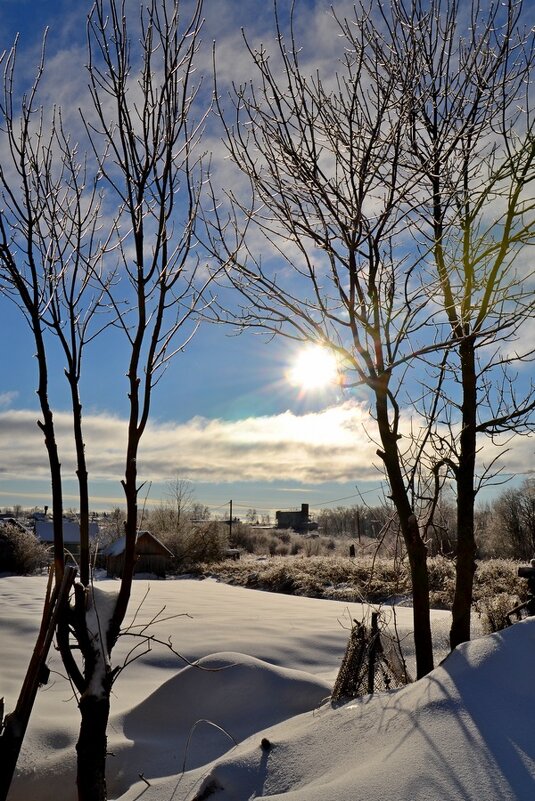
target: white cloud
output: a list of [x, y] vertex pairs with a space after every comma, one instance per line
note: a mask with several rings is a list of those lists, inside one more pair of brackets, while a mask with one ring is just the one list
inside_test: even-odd
[[[256, 417], [233, 421], [195, 417], [184, 423], [150, 423], [145, 433], [138, 463], [140, 480], [165, 481], [178, 474], [188, 476], [192, 481], [217, 483], [289, 481], [312, 485], [324, 482], [376, 481], [380, 476], [380, 460], [368, 433], [373, 435], [374, 427], [364, 404], [346, 402], [319, 412], [298, 415], [289, 411], [277, 415]], [[0, 475], [5, 479], [47, 478], [48, 473], [46, 453], [34, 411], [0, 411]], [[101, 414], [85, 416], [85, 437], [90, 479], [117, 481], [124, 473], [125, 420], [109, 415]], [[517, 437], [506, 443], [499, 464], [507, 473], [523, 473], [529, 469], [533, 459], [533, 438]], [[72, 446], [71, 419], [68, 413], [57, 413], [55, 420], [64, 478], [73, 478], [75, 469]], [[491, 442], [481, 440], [480, 462], [490, 463], [497, 453]], [[407, 410], [403, 415], [408, 430], [410, 415]]]
[[0, 408], [6, 408], [10, 407], [13, 402], [18, 396], [19, 393], [16, 391], [6, 391], [0, 393]]
[[[377, 479], [375, 445], [369, 441], [365, 430], [369, 417], [363, 404], [346, 403], [317, 413], [298, 415], [288, 411], [282, 414], [234, 421], [197, 417], [180, 424], [152, 422], [147, 428], [140, 453], [139, 468], [141, 478], [154, 481], [165, 480], [178, 473], [186, 475], [193, 480], [217, 482], [290, 480], [307, 483]], [[4, 478], [39, 478], [48, 475], [46, 454], [34, 412], [25, 410], [0, 412], [0, 471]], [[101, 415], [87, 415], [85, 419], [86, 451], [91, 478], [116, 480], [123, 475], [126, 422], [116, 417]], [[68, 413], [56, 413], [55, 421], [64, 477], [71, 476], [74, 472], [70, 417]]]

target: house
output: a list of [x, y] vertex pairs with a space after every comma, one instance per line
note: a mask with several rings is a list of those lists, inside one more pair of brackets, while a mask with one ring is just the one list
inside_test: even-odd
[[[75, 558], [79, 557], [80, 549], [80, 527], [77, 521], [70, 519], [63, 519], [63, 537], [65, 550]], [[43, 543], [52, 545], [54, 541], [54, 537], [53, 520], [47, 517], [41, 516], [35, 516], [35, 536]], [[94, 541], [97, 536], [99, 531], [98, 524], [94, 521], [89, 521], [89, 536], [90, 542]]]
[[[139, 531], [136, 536], [136, 544], [135, 548], [136, 560], [134, 573], [151, 573], [164, 578], [169, 567], [174, 554], [149, 531]], [[104, 559], [108, 576], [115, 577], [121, 577], [123, 573], [126, 542], [126, 537], [122, 536], [104, 549], [100, 554]]]
[[304, 533], [318, 529], [318, 524], [310, 519], [309, 508], [309, 504], [303, 503], [300, 510], [284, 511], [276, 511], [276, 527], [280, 529], [292, 529], [298, 533]]

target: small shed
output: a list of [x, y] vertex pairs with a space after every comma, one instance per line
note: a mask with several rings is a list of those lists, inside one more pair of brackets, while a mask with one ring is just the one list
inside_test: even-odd
[[[169, 567], [174, 554], [158, 539], [148, 531], [139, 531], [136, 536], [136, 544], [135, 549], [136, 561], [133, 573], [151, 573], [164, 578]], [[111, 577], [121, 577], [123, 572], [126, 542], [126, 537], [122, 536], [105, 548], [102, 554], [105, 560], [107, 575]]]

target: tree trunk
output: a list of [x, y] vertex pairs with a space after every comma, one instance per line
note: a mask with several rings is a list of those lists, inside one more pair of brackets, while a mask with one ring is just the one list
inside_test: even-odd
[[78, 742], [76, 746], [77, 756], [77, 777], [78, 797], [79, 801], [107, 801], [106, 773], [107, 739], [106, 732], [110, 707], [109, 693], [105, 692], [102, 696], [86, 694], [81, 698], [79, 705], [81, 717], [81, 723]]
[[421, 537], [417, 520], [412, 510], [403, 478], [397, 444], [398, 437], [396, 432], [391, 431], [388, 415], [386, 392], [380, 386], [376, 391], [376, 409], [378, 426], [384, 451], [378, 452], [384, 463], [390, 486], [392, 499], [397, 512], [410, 563], [412, 588], [414, 633], [417, 678], [421, 678], [432, 670], [434, 666], [430, 617], [429, 582], [427, 563], [427, 549]]
[[475, 494], [474, 485], [476, 450], [477, 379], [476, 375], [474, 341], [470, 338], [462, 341], [459, 350], [461, 361], [461, 375], [463, 396], [462, 413], [462, 428], [460, 438], [459, 460], [456, 478], [457, 488], [457, 530], [456, 582], [452, 612], [452, 624], [450, 632], [450, 645], [452, 649], [461, 643], [470, 640], [471, 611], [476, 548], [474, 532], [474, 514]]
[[80, 401], [78, 380], [71, 370], [67, 375], [71, 389], [74, 437], [75, 441], [77, 464], [76, 472], [78, 480], [79, 495], [80, 543], [80, 579], [85, 588], [89, 585], [90, 575], [89, 526], [89, 500], [88, 475], [82, 429], [82, 406]]
[[110, 621], [107, 637], [107, 643], [108, 651], [111, 652], [118, 638], [120, 629], [126, 613], [130, 597], [136, 558], [135, 549], [137, 533], [137, 514], [138, 510], [137, 503], [138, 492], [137, 483], [137, 452], [139, 440], [135, 425], [135, 420], [133, 416], [129, 428], [129, 436], [127, 448], [127, 460], [125, 474], [125, 478], [122, 483], [125, 494], [127, 509], [125, 527], [125, 549], [120, 588], [113, 616]]
[[32, 317], [32, 326], [37, 352], [37, 358], [39, 375], [37, 392], [44, 421], [38, 421], [38, 425], [44, 435], [49, 461], [52, 489], [52, 501], [54, 544], [54, 561], [56, 582], [60, 584], [63, 578], [65, 563], [63, 532], [63, 510], [61, 464], [60, 463], [52, 411], [50, 407], [48, 395], [48, 368], [47, 359], [40, 319], [36, 310]]
[[414, 632], [417, 678], [427, 675], [434, 667], [430, 617], [429, 582], [427, 563], [427, 549], [420, 535], [415, 515], [411, 514], [408, 520], [409, 534], [405, 538], [411, 573], [413, 604], [413, 610]]

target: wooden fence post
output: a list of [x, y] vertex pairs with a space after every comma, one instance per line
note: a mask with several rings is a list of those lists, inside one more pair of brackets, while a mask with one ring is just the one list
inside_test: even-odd
[[380, 647], [379, 640], [379, 629], [378, 624], [379, 612], [372, 612], [371, 619], [371, 625], [370, 642], [368, 656], [368, 694], [373, 694], [375, 685], [375, 676], [377, 653]]

